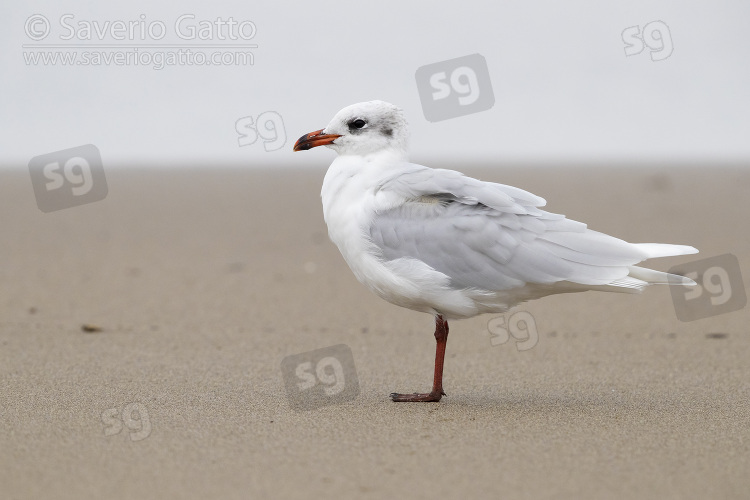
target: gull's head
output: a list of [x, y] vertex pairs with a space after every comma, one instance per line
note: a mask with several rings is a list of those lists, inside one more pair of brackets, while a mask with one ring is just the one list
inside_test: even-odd
[[402, 110], [395, 105], [382, 101], [370, 101], [351, 105], [339, 111], [325, 128], [302, 136], [294, 145], [294, 151], [307, 150], [317, 146], [324, 145], [334, 150], [340, 155], [366, 155], [383, 151], [389, 151], [401, 155], [406, 155], [408, 144], [408, 126]]

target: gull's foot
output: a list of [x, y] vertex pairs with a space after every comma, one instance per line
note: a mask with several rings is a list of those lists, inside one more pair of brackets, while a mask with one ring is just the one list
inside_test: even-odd
[[446, 394], [442, 391], [434, 391], [430, 393], [419, 393], [407, 394], [391, 393], [390, 396], [393, 402], [439, 402], [442, 396]]

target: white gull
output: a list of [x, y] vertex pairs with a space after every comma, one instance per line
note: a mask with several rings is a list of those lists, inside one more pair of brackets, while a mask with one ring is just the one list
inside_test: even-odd
[[651, 258], [698, 253], [692, 246], [651, 243], [634, 244], [587, 228], [585, 224], [539, 209], [547, 203], [542, 198], [515, 187], [477, 180], [452, 170], [430, 168], [408, 162], [408, 126], [401, 109], [382, 100], [354, 104], [339, 111], [325, 128], [302, 136], [293, 147], [297, 151], [324, 145], [339, 153], [326, 173], [321, 193], [325, 219], [330, 236], [358, 280], [383, 299], [397, 305], [432, 314], [435, 318], [436, 358], [432, 392], [423, 394], [391, 394], [392, 401], [439, 401], [443, 393], [442, 374], [449, 319], [466, 318], [485, 313], [501, 313], [522, 302], [553, 294], [593, 290], [637, 293], [650, 284], [696, 285], [691, 279], [636, 266], [641, 261]]

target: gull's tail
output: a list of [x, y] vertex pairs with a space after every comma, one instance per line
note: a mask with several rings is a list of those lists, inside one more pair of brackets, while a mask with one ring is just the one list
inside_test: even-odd
[[640, 249], [648, 255], [648, 258], [653, 258], [684, 255], [699, 253], [697, 249], [691, 246], [685, 245], [664, 244], [654, 243], [638, 243], [640, 244], [632, 244]]
[[[640, 291], [647, 286], [655, 284], [660, 284], [690, 286], [697, 286], [696, 282], [689, 278], [678, 275], [636, 266], [628, 266], [629, 274], [624, 278], [615, 281], [609, 284], [612, 286], [620, 287], [634, 291]], [[683, 245], [662, 244], [652, 243], [643, 243], [639, 244], [632, 244], [647, 254], [646, 259], [662, 257], [685, 255], [698, 253], [697, 249], [691, 246]]]

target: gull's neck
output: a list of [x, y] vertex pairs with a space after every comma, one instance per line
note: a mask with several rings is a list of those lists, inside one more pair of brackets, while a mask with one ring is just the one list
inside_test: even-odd
[[360, 202], [365, 193], [370, 192], [385, 178], [391, 176], [394, 172], [408, 165], [408, 158], [406, 152], [393, 148], [386, 148], [374, 152], [362, 155], [356, 154], [340, 154], [333, 162], [326, 173], [321, 192], [326, 216], [331, 208], [335, 205], [343, 205]]
[[347, 163], [352, 163], [369, 164], [383, 166], [390, 164], [408, 162], [408, 155], [406, 151], [396, 148], [386, 148], [364, 154], [354, 154], [340, 153], [339, 156], [343, 161], [345, 158]]

